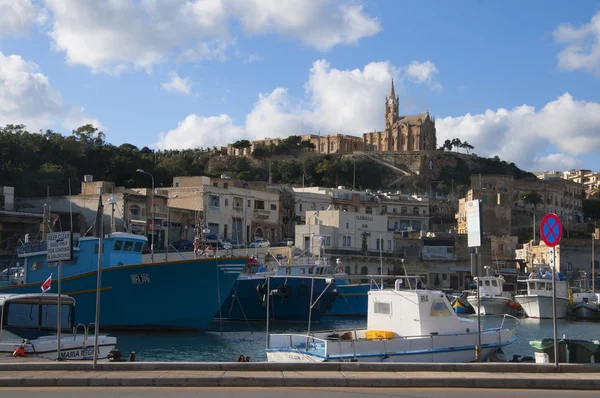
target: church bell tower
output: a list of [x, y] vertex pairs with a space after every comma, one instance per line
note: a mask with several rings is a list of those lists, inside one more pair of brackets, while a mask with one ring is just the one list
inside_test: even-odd
[[393, 125], [399, 118], [399, 97], [395, 96], [394, 83], [393, 78], [392, 80], [390, 94], [386, 98], [386, 105], [385, 126], [385, 130], [390, 131]]

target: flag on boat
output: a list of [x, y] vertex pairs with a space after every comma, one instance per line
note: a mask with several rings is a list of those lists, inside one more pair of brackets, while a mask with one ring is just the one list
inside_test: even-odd
[[52, 275], [54, 274], [51, 274], [41, 286], [42, 293], [44, 293], [50, 290], [52, 281]]

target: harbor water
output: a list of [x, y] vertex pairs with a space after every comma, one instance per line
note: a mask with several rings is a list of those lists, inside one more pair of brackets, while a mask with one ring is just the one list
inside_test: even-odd
[[[252, 361], [266, 361], [265, 346], [266, 342], [265, 323], [223, 323], [213, 322], [208, 330], [203, 332], [152, 333], [130, 332], [110, 333], [118, 338], [118, 347], [125, 358], [130, 351], [136, 351], [136, 361], [164, 361], [169, 362], [180, 361], [203, 362], [235, 362], [240, 355], [249, 356]], [[551, 319], [522, 318], [516, 334], [517, 341], [503, 349], [509, 361], [514, 355], [534, 356], [533, 350], [529, 345], [529, 341], [544, 338], [553, 338], [553, 325]], [[558, 338], [583, 339], [593, 340], [600, 339], [600, 323], [594, 322], [571, 321], [563, 319], [557, 322]], [[325, 318], [320, 324], [311, 326], [311, 331], [361, 329], [366, 328], [366, 319], [345, 319]], [[270, 325], [270, 333], [306, 333], [306, 323], [279, 324]], [[481, 317], [483, 327], [489, 319]], [[477, 316], [470, 316], [475, 320]]]

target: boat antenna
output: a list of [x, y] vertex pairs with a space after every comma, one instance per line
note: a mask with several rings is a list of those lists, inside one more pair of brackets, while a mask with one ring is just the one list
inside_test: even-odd
[[380, 244], [380, 289], [383, 289], [383, 266], [382, 257], [383, 241], [381, 233], [380, 235], [380, 240], [379, 238]]
[[69, 204], [70, 222], [70, 229], [72, 235], [73, 229], [73, 222], [72, 203], [72, 197], [71, 184], [71, 180], [69, 177], [68, 181], [69, 193]]

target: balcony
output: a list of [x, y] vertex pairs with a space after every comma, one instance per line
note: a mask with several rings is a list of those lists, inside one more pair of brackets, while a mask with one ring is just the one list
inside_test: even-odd
[[243, 208], [240, 204], [240, 206], [234, 205], [232, 208], [232, 212], [239, 213], [243, 213]]
[[254, 209], [253, 212], [255, 218], [264, 220], [269, 218], [271, 215], [271, 211], [262, 209]]

